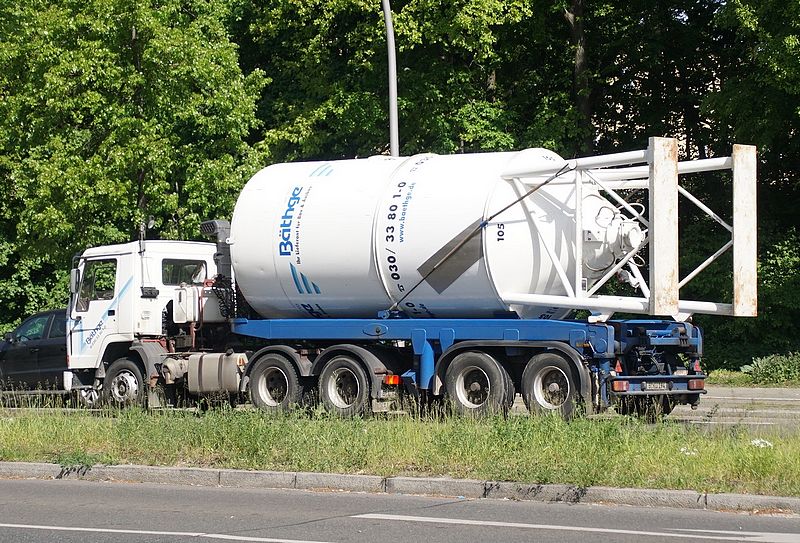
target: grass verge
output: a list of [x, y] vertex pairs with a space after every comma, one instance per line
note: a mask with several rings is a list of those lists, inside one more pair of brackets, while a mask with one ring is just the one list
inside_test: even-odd
[[705, 382], [710, 385], [734, 387], [784, 388], [800, 388], [800, 381], [796, 380], [789, 380], [773, 382], [765, 381], [756, 382], [751, 375], [740, 371], [734, 371], [719, 369], [710, 372]]
[[712, 370], [709, 374], [706, 380], [706, 384], [713, 385], [733, 387], [755, 387], [757, 386], [753, 381], [751, 376], [742, 372], [719, 369], [720, 370]]
[[582, 486], [598, 485], [800, 496], [800, 434], [767, 436], [767, 440], [756, 440], [743, 428], [705, 432], [672, 423], [649, 425], [625, 418], [572, 421], [568, 424], [555, 417], [515, 417], [478, 420], [455, 418], [421, 420], [410, 417], [343, 420], [317, 413], [274, 416], [255, 411], [215, 410], [202, 415], [184, 411], [152, 413], [130, 410], [104, 413], [46, 411], [14, 413], [0, 411], [0, 459], [8, 461], [43, 461], [67, 465], [118, 464], [171, 465], [249, 469], [396, 475], [439, 476], [534, 483], [564, 483]]

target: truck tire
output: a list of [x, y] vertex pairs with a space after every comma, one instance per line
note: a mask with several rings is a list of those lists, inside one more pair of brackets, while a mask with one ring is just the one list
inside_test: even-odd
[[285, 357], [275, 354], [267, 354], [257, 360], [250, 374], [249, 386], [251, 401], [257, 407], [269, 412], [284, 412], [289, 410], [291, 406], [299, 404], [301, 399], [299, 379], [295, 367]]
[[491, 414], [506, 414], [510, 406], [509, 402], [513, 400], [513, 386], [507, 373], [496, 360], [486, 353], [473, 351], [460, 354], [455, 357], [447, 368], [445, 375], [446, 392], [456, 412], [461, 415], [468, 415], [479, 416]]
[[516, 391], [513, 380], [508, 372], [504, 370], [503, 372], [507, 382], [507, 386], [506, 390], [507, 394], [506, 401], [507, 410], [511, 409], [515, 400], [516, 395]]
[[569, 420], [574, 416], [576, 405], [580, 398], [575, 377], [569, 362], [559, 355], [551, 352], [543, 352], [533, 356], [527, 364], [522, 374], [522, 395], [525, 404], [531, 414], [558, 413], [564, 420]]
[[142, 371], [136, 362], [128, 358], [121, 358], [111, 364], [106, 373], [102, 388], [103, 402], [113, 407], [139, 406], [143, 408], [146, 404], [146, 391]]
[[371, 413], [370, 381], [366, 371], [357, 359], [346, 355], [337, 355], [326, 363], [320, 375], [319, 382], [320, 397], [325, 408], [331, 413], [344, 417], [362, 416]]

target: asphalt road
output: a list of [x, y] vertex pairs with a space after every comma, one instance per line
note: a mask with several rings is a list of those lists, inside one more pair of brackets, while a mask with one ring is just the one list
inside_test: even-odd
[[206, 541], [285, 542], [293, 543], [322, 542], [431, 541], [452, 543], [491, 541], [513, 542], [534, 541], [538, 542], [587, 541], [597, 542], [688, 541], [748, 541], [766, 543], [797, 543], [800, 539], [800, 517], [735, 514], [676, 509], [578, 505], [349, 493], [87, 482], [81, 481], [0, 480], [0, 543], [53, 542], [159, 542]]
[[670, 416], [670, 420], [684, 421], [693, 425], [714, 427], [725, 426], [746, 426], [754, 431], [763, 430], [767, 433], [777, 431], [795, 432], [800, 429], [800, 388], [742, 388], [707, 386], [708, 393], [702, 396], [697, 410], [691, 410], [689, 406], [678, 406]]

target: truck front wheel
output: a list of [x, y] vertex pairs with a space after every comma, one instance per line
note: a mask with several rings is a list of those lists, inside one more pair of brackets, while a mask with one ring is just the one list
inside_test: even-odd
[[260, 358], [255, 362], [255, 366], [250, 374], [249, 388], [252, 403], [257, 407], [266, 411], [277, 412], [287, 411], [291, 406], [300, 402], [300, 387], [297, 373], [293, 365], [285, 358], [279, 355], [269, 354]]
[[359, 416], [368, 414], [371, 410], [370, 383], [366, 372], [358, 360], [346, 355], [339, 355], [330, 360], [325, 366], [320, 374], [319, 383], [320, 397], [324, 406], [328, 411], [343, 417]]
[[560, 355], [548, 352], [544, 352], [533, 356], [527, 364], [522, 375], [522, 393], [524, 402], [529, 411], [534, 414], [557, 413], [566, 420], [571, 419], [574, 414], [576, 404], [579, 399], [576, 381], [569, 363]]
[[146, 402], [145, 386], [142, 372], [137, 363], [127, 358], [122, 358], [111, 364], [106, 373], [102, 389], [103, 397], [105, 403], [114, 407], [139, 406], [144, 406]]

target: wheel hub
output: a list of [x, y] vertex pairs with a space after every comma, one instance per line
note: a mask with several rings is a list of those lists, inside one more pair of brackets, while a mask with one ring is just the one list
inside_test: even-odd
[[138, 384], [134, 375], [129, 372], [122, 372], [113, 378], [111, 385], [111, 393], [115, 401], [122, 403], [133, 401], [138, 396]]
[[542, 369], [536, 377], [533, 390], [535, 398], [538, 404], [547, 409], [558, 409], [566, 402], [569, 395], [569, 382], [567, 377], [560, 368], [552, 366]]
[[265, 374], [264, 378], [260, 384], [262, 396], [268, 405], [275, 407], [281, 404], [288, 394], [288, 379], [284, 373], [278, 368], [272, 368]]
[[357, 400], [360, 389], [357, 377], [350, 369], [342, 367], [336, 369], [331, 380], [331, 384], [328, 390], [330, 398], [337, 407], [345, 409], [351, 407]]
[[491, 388], [488, 377], [484, 371], [476, 367], [472, 367], [465, 371], [459, 376], [456, 393], [460, 402], [464, 405], [472, 409], [477, 408], [484, 404], [487, 400], [490, 394]]

